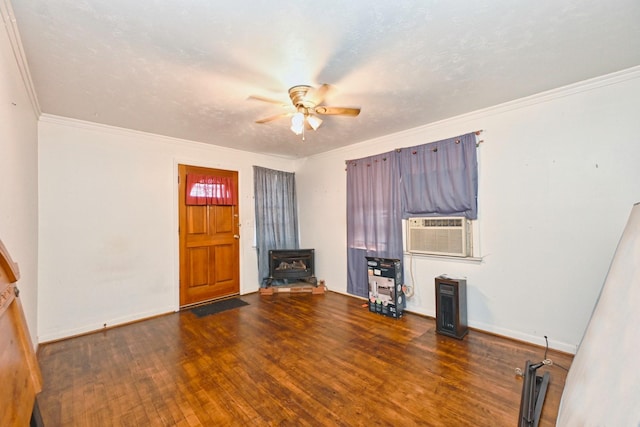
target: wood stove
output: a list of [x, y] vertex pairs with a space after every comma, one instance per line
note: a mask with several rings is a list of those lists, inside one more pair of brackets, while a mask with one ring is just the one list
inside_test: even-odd
[[314, 271], [314, 249], [283, 249], [281, 250], [269, 250], [269, 276], [265, 281], [267, 286], [278, 284], [288, 284], [294, 282], [304, 282], [316, 285], [317, 281]]

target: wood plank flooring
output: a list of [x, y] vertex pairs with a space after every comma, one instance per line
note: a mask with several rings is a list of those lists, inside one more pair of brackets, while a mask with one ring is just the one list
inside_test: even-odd
[[[247, 306], [200, 318], [186, 310], [117, 328], [40, 346], [38, 354], [45, 386], [38, 400], [46, 426], [379, 426], [517, 426], [522, 380], [515, 375], [515, 367], [523, 368], [526, 360], [542, 361], [545, 349], [472, 330], [462, 341], [436, 334], [434, 319], [408, 314], [398, 320], [370, 313], [361, 300], [330, 292], [323, 295], [300, 294], [264, 296], [257, 294], [243, 296]], [[548, 357], [557, 365], [543, 368], [538, 373], [549, 371], [551, 378], [540, 426], [553, 427], [567, 371], [573, 356], [549, 350]]]

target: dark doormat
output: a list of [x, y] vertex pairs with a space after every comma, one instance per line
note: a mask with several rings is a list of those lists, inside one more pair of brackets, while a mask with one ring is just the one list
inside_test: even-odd
[[248, 303], [238, 298], [229, 299], [215, 302], [205, 305], [196, 307], [190, 310], [198, 317], [202, 317], [213, 314], [232, 309], [237, 308], [248, 305]]

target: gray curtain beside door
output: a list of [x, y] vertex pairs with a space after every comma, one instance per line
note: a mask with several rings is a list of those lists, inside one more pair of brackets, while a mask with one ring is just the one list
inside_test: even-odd
[[297, 205], [295, 182], [295, 174], [293, 173], [253, 166], [254, 178], [255, 222], [257, 252], [259, 276], [259, 282], [261, 286], [269, 274], [268, 251], [272, 249], [299, 249], [299, 241]]

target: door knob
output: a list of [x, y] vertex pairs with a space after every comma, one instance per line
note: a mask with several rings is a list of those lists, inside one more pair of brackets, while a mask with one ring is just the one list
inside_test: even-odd
[[237, 234], [234, 234], [234, 239], [238, 239], [241, 237]]

